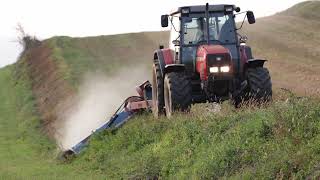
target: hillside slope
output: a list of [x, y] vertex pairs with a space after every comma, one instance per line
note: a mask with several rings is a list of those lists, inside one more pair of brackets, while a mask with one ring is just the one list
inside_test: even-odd
[[87, 178], [102, 179], [95, 173], [91, 172], [87, 172], [78, 173], [75, 167], [57, 162], [55, 156], [57, 150], [54, 143], [42, 134], [40, 126], [40, 119], [36, 110], [34, 97], [31, 90], [31, 83], [27, 73], [24, 69], [22, 64], [17, 64], [0, 69], [0, 103], [0, 179], [89, 179]]
[[320, 14], [318, 13], [320, 6], [319, 1], [305, 1], [307, 2], [300, 3], [296, 5], [281, 13], [281, 14], [286, 15], [300, 17], [308, 20], [313, 19], [313, 20], [317, 20], [320, 18]]
[[[45, 131], [51, 138], [64, 132], [57, 132], [63, 125], [66, 118], [80, 101], [76, 94], [79, 93], [79, 88], [87, 74], [99, 74], [99, 76], [113, 78], [116, 76], [115, 72], [124, 71], [121, 75], [122, 79], [118, 78], [118, 82], [123, 81], [124, 86], [119, 87], [122, 83], [116, 84], [109, 88], [119, 91], [124, 91], [123, 95], [113, 104], [118, 105], [129, 94], [125, 91], [132, 93], [129, 89], [133, 90], [135, 85], [149, 79], [149, 62], [151, 62], [151, 52], [159, 46], [159, 43], [164, 44], [163, 40], [167, 36], [167, 32], [161, 33], [150, 32], [146, 33], [125, 34], [116, 36], [106, 36], [82, 38], [57, 37], [43, 41], [40, 45], [25, 52], [20, 61], [26, 64], [26, 70], [32, 80], [32, 89], [36, 99], [37, 105]], [[108, 111], [112, 111], [117, 107], [112, 107], [108, 110], [108, 107], [105, 107], [104, 117], [100, 117], [100, 121], [105, 119]], [[108, 93], [98, 94], [103, 98], [103, 95]], [[136, 69], [129, 69], [132, 65]], [[88, 129], [89, 132], [95, 129]], [[99, 86], [98, 82], [94, 85]], [[103, 90], [108, 92], [108, 89]]]
[[256, 24], [252, 25], [246, 25], [243, 32], [249, 36], [249, 44], [252, 45], [254, 52], [254, 56], [269, 59], [268, 66], [271, 72], [273, 83], [275, 88], [287, 88], [298, 94], [306, 96], [314, 95], [319, 96], [320, 94], [320, 35], [319, 31], [320, 25], [320, 17], [318, 12], [320, 11], [320, 1], [307, 1], [291, 8], [284, 12], [268, 17], [258, 19]]
[[[85, 72], [98, 71], [106, 72], [110, 74], [114, 73], [123, 67], [124, 68], [143, 65], [143, 70], [148, 71], [149, 66], [152, 56], [153, 51], [158, 48], [159, 44], [167, 45], [168, 33], [166, 32], [147, 32], [145, 33], [139, 33], [104, 36], [81, 38], [57, 37], [50, 39], [47, 42], [53, 50], [53, 57], [60, 63], [62, 63], [61, 68], [65, 71], [65, 76], [69, 82], [75, 85], [75, 87], [79, 86], [79, 82]], [[149, 72], [145, 73], [149, 75]]]
[[[133, 54], [137, 47], [146, 46], [150, 49], [158, 47], [157, 43], [163, 40], [162, 33], [142, 33], [138, 34], [127, 34], [119, 36], [108, 36], [81, 38], [58, 37], [43, 41], [40, 46], [29, 49], [23, 53], [20, 59], [16, 64], [0, 69], [0, 98], [1, 102], [0, 107], [0, 179], [91, 179], [103, 179], [104, 175], [93, 171], [84, 172], [79, 170], [80, 167], [76, 164], [64, 164], [56, 160], [57, 152], [57, 148], [55, 144], [52, 140], [56, 131], [55, 122], [59, 120], [59, 114], [66, 110], [71, 105], [67, 101], [77, 93], [80, 82], [85, 74], [89, 72], [96, 71], [102, 72], [109, 75], [121, 68], [116, 66], [124, 65], [125, 67], [143, 62], [147, 62], [145, 52], [141, 51], [137, 53]], [[118, 50], [122, 49], [124, 53], [118, 53], [117, 57], [110, 56], [116, 48]], [[150, 39], [151, 36], [157, 38], [157, 42]], [[49, 134], [50, 140], [45, 136]]]
[[[156, 122], [150, 114], [142, 114], [118, 130], [107, 131], [96, 135], [85, 152], [69, 163], [59, 163], [49, 156], [55, 153], [55, 147], [41, 132], [59, 140], [62, 126], [74, 127], [77, 134], [84, 126], [88, 126], [99, 117], [94, 115], [99, 112], [104, 119], [109, 110], [113, 110], [136, 84], [148, 78], [153, 50], [160, 44], [166, 45], [167, 32], [152, 32], [81, 38], [56, 37], [43, 41], [40, 45], [25, 52], [19, 61], [14, 65], [0, 70], [0, 104], [0, 179], [20, 178], [43, 179], [72, 179], [105, 178], [109, 179], [130, 178], [176, 178], [181, 179], [200, 177], [210, 179], [222, 178], [245, 179], [256, 178], [276, 179], [304, 178], [310, 176], [319, 177], [320, 145], [320, 113], [319, 101], [314, 99], [320, 92], [320, 80], [319, 17], [316, 13], [320, 10], [320, 1], [302, 3], [274, 16], [258, 19], [255, 25], [246, 25], [243, 32], [249, 36], [249, 44], [253, 46], [255, 56], [269, 59], [267, 65], [270, 69], [275, 91], [275, 102], [266, 108], [248, 108], [235, 110], [227, 103], [223, 104], [221, 112], [213, 113], [210, 105], [194, 106], [190, 115], [177, 115], [173, 121], [164, 119]], [[84, 120], [65, 124], [68, 115], [74, 111], [83, 111], [74, 117]], [[313, 98], [298, 98], [291, 94], [285, 94], [278, 88], [285, 88], [304, 96], [310, 96]], [[81, 100], [86, 97], [88, 91], [90, 100], [83, 105]], [[86, 82], [87, 76], [91, 77], [94, 73], [93, 81]], [[111, 94], [105, 99], [104, 94]]]

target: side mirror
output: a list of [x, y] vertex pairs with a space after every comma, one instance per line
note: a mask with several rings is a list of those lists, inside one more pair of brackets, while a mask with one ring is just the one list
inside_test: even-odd
[[236, 7], [235, 10], [238, 14], [241, 10], [240, 7]]
[[254, 14], [252, 11], [248, 11], [247, 13], [248, 23], [250, 24], [254, 24], [256, 21]]
[[162, 15], [161, 18], [161, 26], [164, 27], [168, 27], [168, 15]]
[[173, 40], [172, 43], [176, 46], [180, 46], [180, 41], [178, 40]]

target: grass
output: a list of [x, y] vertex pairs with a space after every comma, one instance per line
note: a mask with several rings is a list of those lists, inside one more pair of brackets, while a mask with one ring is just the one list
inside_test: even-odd
[[[116, 73], [121, 68], [139, 65], [140, 66], [144, 66], [143, 70], [148, 71], [149, 66], [153, 56], [153, 51], [158, 48], [158, 44], [167, 44], [164, 39], [168, 39], [168, 32], [145, 32], [143, 33], [136, 33], [117, 35], [81, 38], [59, 37], [55, 37], [46, 41], [54, 51], [52, 55], [59, 67], [66, 80], [68, 80], [74, 87], [78, 87], [83, 77], [83, 75], [89, 72], [102, 72], [108, 74]], [[141, 47], [145, 47], [142, 51]]]
[[41, 133], [40, 119], [37, 115], [35, 105], [35, 100], [30, 89], [31, 89], [30, 82], [27, 75], [24, 71], [23, 64], [19, 64], [0, 69], [0, 82], [1, 86], [0, 91], [0, 166], [0, 179], [83, 179], [98, 178], [94, 172], [82, 172], [76, 171], [75, 167], [63, 164], [56, 160], [57, 150], [53, 142], [49, 140], [46, 136]]
[[319, 149], [320, 131], [320, 106], [318, 102], [313, 102], [308, 99], [300, 99], [292, 97], [285, 101], [280, 100], [265, 108], [253, 108], [237, 110], [231, 108], [229, 104], [223, 104], [221, 113], [215, 114], [209, 114], [200, 107], [196, 107], [191, 115], [187, 116], [183, 114], [175, 116], [173, 120], [162, 118], [158, 121], [148, 114], [144, 114], [135, 118], [119, 130], [106, 131], [95, 136], [86, 152], [71, 163], [80, 164], [88, 171], [96, 171], [102, 173], [109, 179], [121, 177], [125, 179], [132, 178], [143, 179], [147, 178], [160, 177], [164, 179], [183, 179], [194, 178], [217, 179], [221, 178], [246, 179], [304, 178], [310, 175], [319, 175], [315, 167], [319, 167], [320, 153]]
[[320, 8], [320, 3], [314, 0], [312, 1], [306, 1], [298, 4], [287, 10], [282, 13], [288, 15], [299, 16], [308, 19], [315, 19], [315, 20], [320, 18], [320, 16], [318, 12]]
[[[0, 103], [1, 101], [0, 111], [0, 179], [104, 179], [104, 174], [94, 171], [82, 171], [82, 167], [76, 163], [70, 164], [64, 163], [56, 159], [59, 153], [54, 141], [49, 140], [41, 130], [41, 121], [37, 113], [36, 104], [36, 99], [32, 93], [32, 88], [31, 84], [33, 80], [29, 79], [28, 68], [26, 62], [30, 59], [21, 59], [14, 65], [0, 69]], [[83, 75], [88, 72], [97, 71], [101, 71], [107, 73], [111, 73], [119, 69], [121, 64], [134, 64], [149, 61], [146, 57], [150, 55], [143, 52], [139, 54], [133, 53], [140, 46], [145, 45], [152, 49], [156, 43], [152, 41], [151, 35], [162, 36], [157, 33], [124, 34], [120, 37], [114, 36], [87, 38], [81, 38], [58, 37], [43, 41], [52, 48], [53, 52], [51, 56], [58, 67], [58, 75], [62, 77], [75, 87], [78, 87]], [[120, 54], [121, 56], [112, 55], [113, 49], [123, 49], [126, 53]], [[109, 45], [112, 49], [105, 51]]]
[[0, 101], [2, 102], [0, 110], [0, 159], [0, 179], [91, 179], [146, 178], [155, 177], [180, 179], [191, 178], [231, 178], [235, 179], [252, 178], [266, 179], [281, 178], [303, 178], [309, 175], [319, 175], [317, 169], [320, 158], [319, 144], [320, 140], [320, 105], [317, 101], [301, 98], [290, 97], [275, 102], [266, 108], [257, 109], [245, 108], [236, 111], [227, 103], [222, 105], [222, 111], [217, 114], [211, 114], [201, 106], [195, 106], [191, 115], [187, 116], [183, 114], [176, 115], [173, 120], [164, 119], [154, 120], [150, 114], [143, 114], [135, 118], [119, 130], [111, 130], [95, 135], [86, 151], [77, 158], [68, 163], [59, 162], [54, 158], [56, 154], [55, 146], [40, 131], [40, 122], [34, 107], [34, 101], [27, 76], [20, 68], [23, 64], [10, 66], [0, 70], [0, 80], [1, 86]]

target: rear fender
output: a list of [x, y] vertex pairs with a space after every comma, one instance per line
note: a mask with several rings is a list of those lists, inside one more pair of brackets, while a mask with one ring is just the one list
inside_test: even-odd
[[168, 64], [170, 65], [166, 65], [164, 71], [165, 74], [173, 72], [181, 72], [185, 71], [185, 65], [183, 64]]
[[249, 59], [246, 64], [246, 67], [249, 68], [263, 67], [265, 62], [268, 60], [260, 59]]
[[161, 74], [163, 75], [165, 73], [165, 69], [166, 65], [174, 64], [173, 51], [170, 49], [159, 49], [154, 52], [154, 60], [158, 59], [160, 66]]

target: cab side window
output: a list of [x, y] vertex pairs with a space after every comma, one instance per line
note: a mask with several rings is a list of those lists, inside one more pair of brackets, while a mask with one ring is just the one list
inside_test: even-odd
[[170, 43], [170, 49], [175, 49], [175, 47], [173, 43], [171, 43], [175, 40], [180, 40], [180, 20], [178, 16], [174, 16], [169, 20], [172, 22], [171, 27], [170, 40], [169, 45]]

